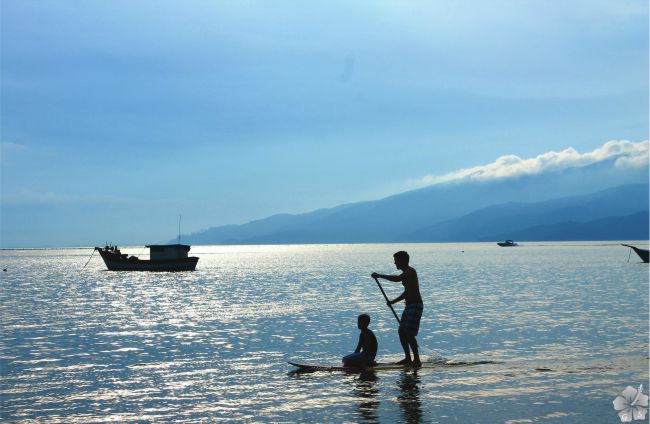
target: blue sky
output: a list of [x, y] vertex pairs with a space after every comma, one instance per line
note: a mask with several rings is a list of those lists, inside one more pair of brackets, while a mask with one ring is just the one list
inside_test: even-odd
[[2, 67], [1, 96], [2, 246], [91, 245], [110, 241], [123, 244], [163, 241], [175, 236], [179, 211], [183, 216], [184, 233], [219, 225], [243, 222], [281, 212], [295, 213], [388, 195], [411, 188], [414, 181], [488, 164], [507, 154], [527, 159], [572, 148], [579, 152], [592, 152], [611, 140], [648, 140], [648, 1], [361, 1], [357, 2], [329, 1], [116, 1], [106, 2], [5, 0], [1, 3]]

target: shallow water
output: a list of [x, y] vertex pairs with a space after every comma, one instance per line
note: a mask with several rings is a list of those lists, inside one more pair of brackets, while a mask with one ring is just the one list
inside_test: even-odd
[[[538, 244], [505, 249], [489, 244], [250, 246], [194, 246], [191, 252], [200, 257], [196, 272], [177, 273], [108, 272], [97, 254], [83, 270], [91, 249], [1, 250], [0, 312], [1, 417], [7, 421], [90, 422], [124, 421], [229, 422], [440, 422], [577, 423], [620, 422], [611, 402], [625, 387], [648, 383], [648, 267], [625, 248], [611, 243]], [[396, 332], [396, 322], [369, 273], [393, 273], [392, 252], [407, 249], [419, 274], [425, 309], [419, 339], [424, 356], [458, 360], [499, 362], [479, 366], [379, 372], [374, 374], [294, 373], [287, 360], [338, 364], [341, 356], [353, 350], [357, 342], [356, 315], [369, 312], [379, 343], [379, 360], [400, 360], [401, 351]], [[401, 292], [399, 284], [384, 282], [384, 289], [394, 298]], [[144, 248], [122, 249], [128, 254], [139, 254]]]

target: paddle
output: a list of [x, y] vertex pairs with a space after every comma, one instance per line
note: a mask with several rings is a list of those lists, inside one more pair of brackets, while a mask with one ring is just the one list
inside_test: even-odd
[[401, 324], [400, 320], [391, 304], [387, 302], [389, 302], [389, 300], [385, 292], [382, 287], [377, 278], [373, 277], [381, 291], [386, 301], [392, 312], [399, 324]]

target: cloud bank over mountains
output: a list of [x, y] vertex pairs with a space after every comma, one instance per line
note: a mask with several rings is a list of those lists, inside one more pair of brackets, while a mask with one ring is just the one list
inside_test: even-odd
[[538, 174], [548, 171], [583, 167], [606, 161], [614, 161], [614, 166], [620, 168], [635, 168], [648, 166], [650, 144], [648, 140], [637, 142], [622, 140], [607, 141], [603, 146], [582, 154], [571, 147], [559, 152], [550, 151], [529, 159], [523, 159], [515, 155], [504, 155], [491, 163], [466, 169], [462, 169], [440, 176], [428, 175], [412, 183], [413, 186], [422, 187], [435, 184], [466, 180], [484, 181]]
[[559, 152], [548, 152], [526, 160], [513, 155], [503, 156], [489, 164], [461, 170], [439, 177], [431, 177], [427, 186], [406, 191], [377, 200], [345, 204], [295, 215], [279, 214], [244, 224], [219, 226], [185, 236], [184, 240], [192, 244], [248, 244], [458, 242], [493, 241], [502, 239], [535, 240], [648, 240], [648, 181], [649, 141], [634, 142], [616, 139], [583, 154], [570, 147]]

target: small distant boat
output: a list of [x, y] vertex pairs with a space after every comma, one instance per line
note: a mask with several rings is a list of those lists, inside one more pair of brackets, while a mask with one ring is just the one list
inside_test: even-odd
[[120, 249], [116, 246], [94, 247], [99, 253], [110, 271], [194, 271], [198, 261], [199, 257], [187, 257], [191, 247], [189, 245], [175, 244], [171, 245], [152, 245], [144, 246], [150, 249], [150, 259], [144, 260], [137, 257], [121, 253]]
[[502, 247], [510, 247], [517, 246], [519, 245], [512, 240], [507, 240], [504, 242], [497, 242], [497, 246], [498, 245]]
[[624, 246], [629, 247], [635, 251], [637, 255], [641, 258], [643, 262], [648, 263], [649, 261], [649, 250], [640, 248], [633, 246], [625, 244], [621, 245]]

